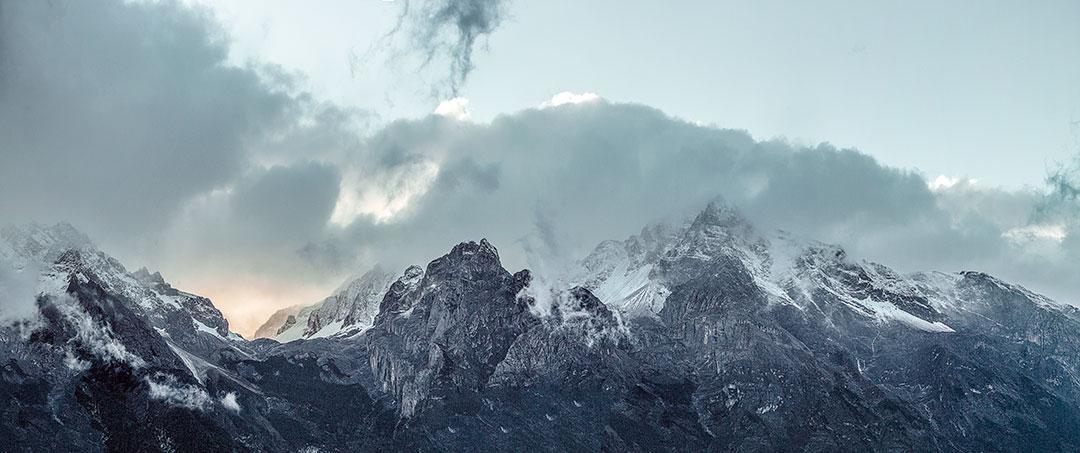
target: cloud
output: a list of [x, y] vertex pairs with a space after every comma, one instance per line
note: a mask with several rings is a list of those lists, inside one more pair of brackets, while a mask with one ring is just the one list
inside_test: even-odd
[[228, 51], [224, 43], [213, 37], [220, 33], [198, 14], [182, 14], [163, 4], [120, 5], [110, 2], [65, 2], [32, 2], [4, 4], [0, 27], [0, 135], [6, 138], [0, 157], [0, 209], [13, 215], [26, 214], [88, 218], [107, 212], [114, 217], [116, 234], [125, 235], [149, 226], [161, 226], [168, 218], [152, 213], [169, 212], [193, 194], [223, 184], [244, 168], [246, 137], [284, 119], [292, 99], [269, 86], [253, 72], [221, 65]]
[[209, 191], [185, 204], [163, 235], [168, 238], [161, 251], [179, 268], [205, 268], [209, 275], [223, 273], [223, 269], [250, 269], [257, 264], [261, 272], [305, 275], [304, 269], [297, 269], [294, 254], [309, 241], [323, 236], [339, 193], [341, 178], [336, 167], [315, 162], [301, 162], [292, 165], [253, 169], [225, 189]]
[[[335, 163], [355, 153], [368, 117], [366, 112], [319, 101], [300, 88], [302, 80], [278, 68], [254, 62], [240, 66], [228, 62], [229, 40], [209, 13], [173, 2], [130, 2], [90, 0], [74, 2], [5, 2], [0, 8], [0, 209], [6, 222], [67, 220], [88, 233], [107, 251], [131, 266], [159, 267], [175, 282], [219, 296], [229, 281], [246, 280], [281, 285], [263, 294], [281, 294], [283, 305], [337, 284], [336, 278], [310, 269], [298, 255], [298, 248], [321, 234], [337, 198], [341, 176]], [[228, 314], [236, 316], [241, 305], [275, 303], [277, 299], [215, 300]], [[286, 281], [289, 274], [309, 279], [310, 288], [300, 291]]]
[[[388, 51], [390, 61], [406, 55], [418, 55], [420, 69], [425, 69], [434, 64], [445, 62], [447, 66], [444, 77], [432, 86], [432, 95], [440, 99], [457, 97], [471, 72], [475, 69], [473, 54], [480, 41], [489, 36], [500, 26], [506, 15], [507, 0], [405, 0], [400, 2], [401, 6], [397, 24], [369, 49], [365, 64], [377, 51]], [[404, 37], [405, 43], [397, 42]]]
[[1061, 164], [1051, 170], [1046, 179], [1046, 183], [1049, 188], [1049, 194], [1041, 199], [1032, 216], [1032, 222], [1068, 221], [1071, 223], [1076, 222], [1080, 215], [1080, 154], [1077, 154], [1070, 163]]
[[958, 184], [964, 184], [972, 186], [976, 185], [978, 181], [974, 179], [954, 177], [950, 177], [945, 175], [940, 175], [927, 183], [931, 191], [939, 191], [949, 189], [954, 187]]
[[67, 321], [75, 334], [74, 340], [88, 352], [105, 362], [129, 365], [133, 368], [141, 368], [146, 366], [146, 362], [139, 356], [129, 351], [123, 343], [118, 339], [109, 325], [96, 321], [92, 315], [82, 308], [81, 304], [66, 293], [50, 295], [53, 305]]
[[0, 323], [7, 323], [31, 318], [37, 314], [37, 308], [36, 301], [39, 271], [30, 266], [19, 269], [15, 269], [3, 260], [0, 260]]
[[184, 283], [211, 296], [229, 317], [232, 327], [246, 333], [258, 326], [269, 310], [277, 306], [311, 302], [323, 297], [349, 269], [342, 267], [353, 262], [344, 258], [331, 259], [326, 253], [315, 256], [304, 249], [309, 243], [326, 235], [341, 185], [341, 176], [337, 166], [316, 162], [298, 162], [294, 164], [252, 169], [224, 189], [210, 191], [188, 202], [163, 234], [165, 238], [159, 252]]
[[542, 109], [561, 106], [561, 105], [572, 104], [577, 104], [601, 101], [602, 99], [599, 95], [589, 92], [579, 94], [566, 91], [568, 92], [561, 92], [553, 96], [551, 99], [540, 104], [539, 108]]
[[235, 413], [239, 413], [241, 411], [241, 407], [238, 402], [237, 397], [235, 392], [227, 392], [220, 398], [220, 402], [223, 407]]
[[303, 238], [318, 234], [328, 221], [339, 191], [340, 177], [336, 168], [328, 165], [309, 162], [285, 166], [275, 166], [262, 171], [243, 181], [231, 192], [229, 201], [233, 217], [229, 223], [246, 225], [247, 234], [270, 234], [266, 241], [277, 241], [289, 238]]
[[1004, 237], [1021, 244], [1033, 241], [1045, 240], [1060, 243], [1068, 236], [1065, 225], [1057, 224], [1059, 225], [1029, 225], [1010, 229], [1002, 233]]
[[455, 98], [441, 102], [434, 111], [434, 114], [462, 121], [468, 120], [470, 117], [470, 113], [468, 109], [469, 100], [463, 97], [457, 97]]
[[227, 63], [228, 41], [208, 14], [172, 3], [17, 2], [0, 5], [0, 210], [9, 221], [71, 221], [130, 266], [159, 267], [176, 286], [211, 296], [240, 332], [251, 332], [276, 308], [317, 301], [347, 276], [378, 262], [391, 267], [427, 262], [462, 240], [488, 237], [510, 268], [558, 269], [560, 262], [583, 255], [600, 241], [634, 234], [646, 224], [694, 213], [716, 196], [726, 197], [763, 228], [780, 227], [846, 246], [854, 254], [906, 269], [985, 270], [1067, 300], [1080, 293], [1076, 170], [1067, 166], [1051, 175], [1046, 188], [1006, 190], [946, 177], [930, 181], [918, 172], [885, 166], [862, 152], [824, 144], [808, 147], [684, 121], [647, 106], [606, 101], [593, 94], [560, 93], [538, 108], [502, 115], [483, 125], [467, 121], [467, 103], [455, 95], [472, 69], [472, 50], [503, 20], [505, 1], [426, 1], [404, 6], [401, 26], [391, 36], [410, 38], [410, 49], [420, 49], [425, 64], [448, 58], [451, 76], [437, 87], [455, 97], [426, 118], [396, 121], [364, 134], [366, 113], [315, 99], [298, 87], [297, 77], [258, 63], [238, 66]]
[[[146, 247], [159, 241], [140, 234], [165, 228], [184, 204], [208, 191], [227, 187], [259, 165], [266, 166], [319, 158], [347, 149], [356, 137], [357, 113], [314, 101], [279, 69], [263, 66], [238, 67], [227, 64], [228, 42], [210, 16], [199, 10], [185, 9], [173, 3], [125, 3], [93, 0], [84, 2], [22, 2], [4, 5], [0, 20], [0, 137], [4, 137], [0, 157], [0, 209], [11, 218], [70, 219], [100, 241], [143, 239]], [[107, 212], [108, 222], [100, 221]]]
[[143, 378], [147, 384], [150, 398], [162, 401], [170, 405], [191, 410], [205, 411], [211, 405], [213, 401], [209, 394], [201, 388], [194, 385], [179, 383], [174, 376], [162, 373], [156, 373], [152, 377]]
[[[317, 244], [327, 250], [349, 250], [356, 259], [396, 263], [424, 262], [460, 240], [487, 237], [498, 247], [510, 268], [546, 266], [556, 257], [579, 257], [603, 239], [624, 237], [653, 222], [690, 215], [715, 196], [725, 196], [762, 228], [783, 228], [847, 247], [853, 256], [876, 260], [906, 270], [985, 270], [1070, 301], [1080, 290], [1080, 285], [1058, 277], [1080, 269], [1059, 255], [1072, 256], [1073, 223], [1035, 223], [1033, 216], [1050, 191], [1033, 189], [1007, 190], [958, 181], [934, 186], [919, 172], [885, 166], [860, 151], [827, 145], [798, 146], [779, 140], [757, 141], [745, 132], [702, 126], [677, 119], [645, 106], [604, 102], [589, 102], [552, 109], [527, 110], [498, 117], [489, 124], [461, 123], [437, 116], [394, 123], [370, 137], [359, 148], [367, 178], [348, 189], [368, 193], [387, 174], [396, 186], [413, 188], [402, 208], [384, 217], [358, 216], [338, 219], [343, 229]], [[1054, 233], [1053, 252], [1026, 246], [1014, 240], [1021, 231]], [[1033, 225], [1061, 225], [1045, 231]]]

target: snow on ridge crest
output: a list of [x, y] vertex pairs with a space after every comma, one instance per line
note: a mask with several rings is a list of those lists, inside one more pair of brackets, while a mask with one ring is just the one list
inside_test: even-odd
[[[824, 295], [830, 295], [862, 315], [884, 322], [896, 321], [912, 328], [934, 332], [950, 332], [952, 328], [934, 319], [937, 301], [924, 297], [918, 283], [876, 263], [851, 261], [841, 247], [808, 239], [780, 230], [763, 235], [732, 206], [721, 200], [710, 204], [688, 224], [674, 228], [675, 233], [641, 248], [646, 232], [661, 230], [657, 227], [643, 229], [641, 234], [622, 241], [605, 241], [580, 263], [574, 282], [589, 289], [606, 304], [629, 318], [656, 317], [670, 294], [670, 285], [688, 277], [677, 273], [701, 269], [721, 257], [734, 258], [743, 265], [771, 303], [792, 305], [803, 310], [814, 309]], [[863, 292], [891, 295], [885, 299], [879, 300], [862, 296]], [[904, 306], [896, 305], [893, 299], [904, 302]]]

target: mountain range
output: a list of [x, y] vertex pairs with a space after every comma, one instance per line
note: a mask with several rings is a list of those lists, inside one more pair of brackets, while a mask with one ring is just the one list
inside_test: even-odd
[[320, 303], [275, 313], [253, 341], [238, 336], [208, 299], [173, 288], [160, 274], [143, 269], [131, 272], [69, 225], [5, 227], [0, 233], [0, 264], [8, 276], [34, 276], [33, 315], [5, 320], [0, 332], [0, 443], [13, 451], [688, 451], [1078, 451], [1080, 441], [1080, 310], [978, 271], [900, 273], [880, 264], [850, 258], [842, 248], [781, 231], [762, 231], [728, 205], [716, 201], [688, 222], [647, 227], [627, 240], [601, 242], [587, 257], [556, 272], [507, 271], [489, 241], [464, 242], [427, 264], [393, 272], [377, 267], [351, 280]]

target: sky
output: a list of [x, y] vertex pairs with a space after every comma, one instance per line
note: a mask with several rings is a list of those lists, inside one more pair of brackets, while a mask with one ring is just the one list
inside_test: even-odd
[[1080, 143], [1080, 3], [1072, 2], [823, 2], [690, 2], [450, 0], [297, 2], [201, 0], [124, 2], [0, 2], [0, 223], [69, 221], [130, 267], [158, 268], [175, 286], [210, 297], [240, 333], [249, 334], [277, 308], [319, 301], [350, 275], [361, 273], [376, 262], [391, 266], [425, 263], [464, 239], [490, 238], [512, 270], [581, 256], [600, 240], [625, 237], [649, 223], [691, 213], [716, 196], [725, 197], [761, 226], [784, 228], [847, 247], [853, 254], [907, 270], [985, 270], [1068, 302], [1080, 302], [1077, 186]]
[[[489, 36], [475, 58], [478, 69], [460, 94], [469, 99], [472, 116], [479, 121], [534, 106], [562, 91], [593, 92], [611, 100], [646, 104], [683, 119], [749, 131], [757, 138], [783, 137], [807, 144], [826, 142], [859, 149], [889, 165], [918, 169], [928, 175], [970, 176], [998, 186], [1014, 188], [1042, 183], [1048, 167], [1069, 159], [1080, 141], [1080, 59], [1075, 57], [1080, 39], [1080, 4], [1071, 1], [1041, 2], [1036, 6], [1013, 1], [815, 2], [701, 1], [697, 2], [583, 1], [508, 2], [505, 22]], [[400, 81], [413, 67], [389, 68], [376, 55], [357, 71], [354, 55], [364, 56], [395, 18], [401, 3], [370, 0], [325, 2], [317, 10], [297, 2], [269, 1], [201, 0], [214, 10], [233, 34], [235, 59], [258, 58], [306, 73], [313, 91], [344, 103], [378, 111], [385, 120], [429, 114], [433, 105], [422, 80]]]

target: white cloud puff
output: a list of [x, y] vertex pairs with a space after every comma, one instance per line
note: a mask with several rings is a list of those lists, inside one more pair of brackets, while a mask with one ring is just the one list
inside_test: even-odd
[[242, 410], [238, 402], [236, 394], [233, 392], [227, 392], [220, 398], [220, 402], [223, 407], [228, 410], [238, 413]]
[[1032, 241], [1038, 241], [1040, 240], [1060, 243], [1068, 237], [1066, 226], [1061, 224], [1051, 225], [1036, 225], [1038, 224], [1012, 228], [1004, 232], [1002, 236], [1020, 245], [1026, 244]]
[[153, 399], [160, 400], [174, 406], [194, 410], [206, 410], [212, 402], [210, 395], [202, 388], [192, 385], [179, 383], [174, 376], [159, 373], [144, 380], [149, 385], [149, 396]]
[[543, 109], [570, 104], [578, 104], [601, 101], [603, 99], [598, 95], [592, 92], [578, 93], [566, 91], [554, 95], [551, 99], [540, 104], [539, 108]]
[[437, 106], [433, 113], [436, 115], [454, 119], [460, 121], [466, 121], [470, 119], [470, 113], [468, 109], [469, 101], [467, 98], [461, 97], [457, 97], [442, 102]]

